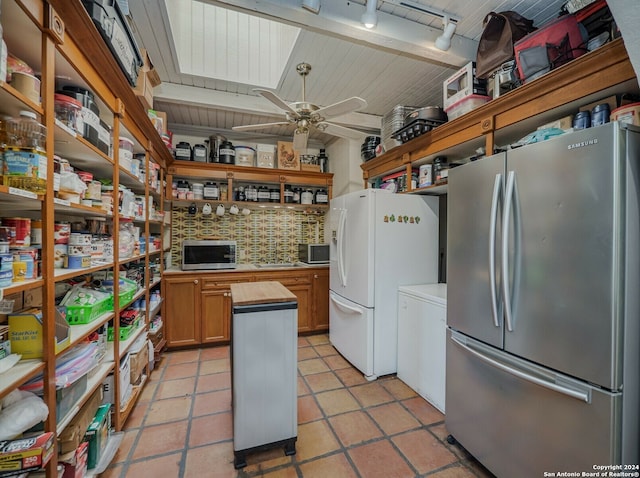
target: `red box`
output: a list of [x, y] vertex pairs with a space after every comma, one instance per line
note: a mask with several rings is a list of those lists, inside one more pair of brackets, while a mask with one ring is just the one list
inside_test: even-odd
[[36, 437], [11, 440], [0, 441], [0, 473], [3, 476], [9, 476], [12, 474], [19, 474], [44, 467], [52, 456], [54, 441], [54, 433], [50, 432], [46, 432]]
[[586, 40], [582, 35], [575, 15], [565, 15], [545, 24], [537, 30], [529, 34], [514, 44], [514, 50], [519, 78], [524, 82], [530, 81], [567, 62], [578, 57], [587, 52]]
[[63, 478], [82, 478], [86, 475], [88, 460], [88, 442], [81, 442], [73, 455], [72, 459], [67, 462], [61, 462], [64, 467]]

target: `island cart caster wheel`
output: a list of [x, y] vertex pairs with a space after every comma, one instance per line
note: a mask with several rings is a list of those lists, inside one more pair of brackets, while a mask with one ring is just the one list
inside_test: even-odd
[[247, 466], [246, 456], [245, 453], [239, 452], [235, 452], [234, 455], [234, 467], [235, 469], [239, 469], [243, 468]]
[[457, 440], [450, 434], [449, 434], [446, 439], [449, 444], [453, 445], [457, 444]]
[[296, 454], [296, 439], [291, 439], [293, 440], [289, 440], [285, 443], [284, 450], [286, 456], [291, 456]]

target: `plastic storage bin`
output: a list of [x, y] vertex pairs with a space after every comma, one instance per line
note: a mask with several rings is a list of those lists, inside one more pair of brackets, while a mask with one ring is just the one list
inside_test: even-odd
[[469, 112], [478, 107], [486, 103], [492, 99], [488, 96], [476, 95], [471, 95], [464, 98], [453, 104], [445, 110], [447, 114], [449, 121], [453, 120], [462, 115]]

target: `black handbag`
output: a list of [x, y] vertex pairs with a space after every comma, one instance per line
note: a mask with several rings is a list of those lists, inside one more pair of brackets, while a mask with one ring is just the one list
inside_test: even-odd
[[501, 13], [491, 12], [483, 20], [484, 29], [479, 42], [476, 60], [476, 77], [481, 78], [486, 78], [504, 63], [514, 58], [514, 43], [536, 29], [533, 25], [533, 21], [528, 19], [513, 11], [506, 11]]

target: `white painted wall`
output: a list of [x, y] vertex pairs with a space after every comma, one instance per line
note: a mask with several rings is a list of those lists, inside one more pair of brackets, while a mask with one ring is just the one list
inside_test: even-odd
[[347, 139], [339, 138], [326, 147], [326, 152], [329, 158], [329, 172], [334, 174], [332, 196], [336, 197], [351, 192], [363, 189], [362, 169], [359, 167], [362, 163], [360, 152], [361, 142]]
[[640, 5], [638, 0], [608, 0], [607, 3], [619, 28], [623, 38], [627, 52], [637, 77], [640, 77], [640, 29], [637, 28], [640, 23]]

